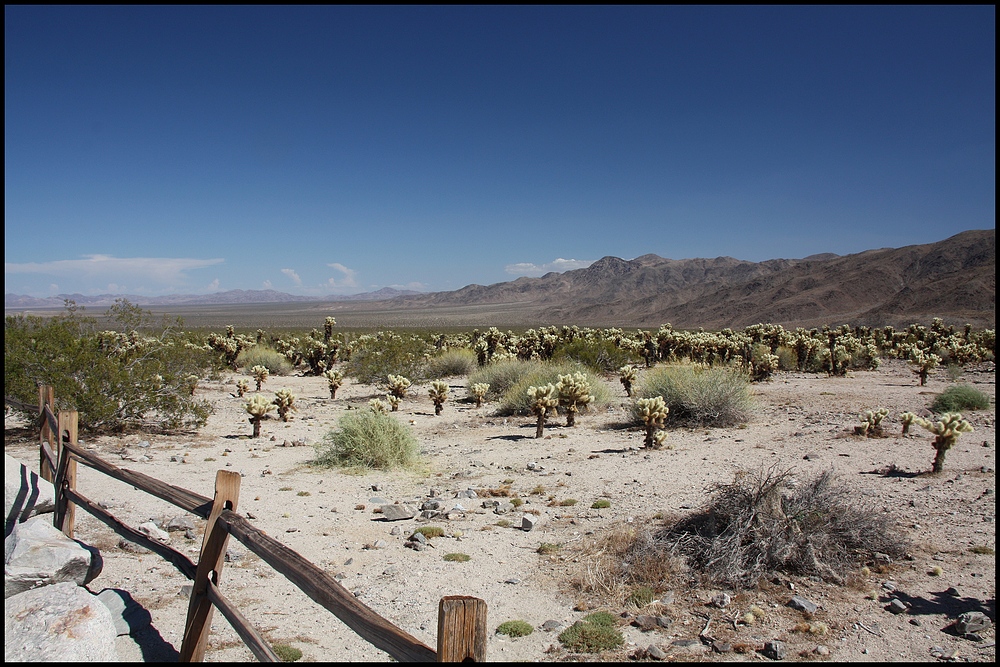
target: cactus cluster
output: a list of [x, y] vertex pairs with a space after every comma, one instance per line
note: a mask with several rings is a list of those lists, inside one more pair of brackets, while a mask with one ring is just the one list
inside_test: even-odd
[[568, 375], [559, 375], [557, 384], [555, 385], [558, 396], [559, 405], [564, 407], [567, 417], [567, 427], [575, 427], [575, 417], [578, 411], [594, 400], [590, 393], [591, 387], [586, 375], [580, 372], [576, 372]]
[[477, 408], [482, 406], [483, 401], [489, 389], [490, 385], [487, 383], [474, 383], [469, 387], [469, 391], [473, 399], [475, 400]]
[[395, 375], [389, 374], [387, 377], [387, 383], [390, 394], [400, 399], [405, 398], [407, 390], [411, 385], [411, 380], [401, 375]]
[[447, 399], [449, 387], [447, 383], [440, 380], [436, 380], [431, 383], [431, 387], [429, 389], [429, 396], [435, 407], [435, 415], [440, 415], [443, 409], [443, 405]]
[[237, 391], [237, 397], [242, 398], [250, 388], [249, 381], [247, 378], [242, 378], [237, 381], [236, 385]]
[[914, 366], [913, 373], [918, 375], [920, 386], [925, 386], [929, 372], [938, 366], [942, 358], [935, 354], [927, 352], [919, 348], [913, 348], [910, 353], [908, 362]]
[[275, 396], [273, 402], [277, 409], [280, 419], [285, 422], [289, 421], [291, 412], [297, 411], [297, 407], [294, 404], [296, 397], [289, 389], [280, 389], [275, 392]]
[[344, 382], [343, 372], [337, 369], [329, 369], [322, 374], [327, 380], [331, 399], [336, 398], [336, 392]]
[[860, 415], [861, 426], [855, 426], [855, 434], [873, 438], [883, 436], [883, 430], [881, 424], [882, 420], [888, 415], [889, 411], [884, 408], [876, 408], [864, 411]]
[[245, 405], [245, 410], [250, 416], [249, 420], [253, 426], [253, 433], [252, 437], [256, 438], [260, 436], [260, 428], [261, 422], [267, 413], [275, 409], [275, 404], [262, 395], [258, 394], [250, 397]]
[[543, 437], [544, 428], [546, 416], [550, 410], [555, 410], [559, 403], [559, 399], [558, 392], [555, 385], [550, 383], [542, 386], [532, 386], [527, 389], [527, 394], [531, 403], [531, 413], [536, 416], [537, 420], [536, 433], [536, 438]]
[[943, 465], [947, 451], [955, 445], [961, 433], [966, 432], [972, 432], [973, 428], [969, 422], [963, 418], [960, 413], [946, 413], [936, 422], [920, 418], [914, 419], [915, 423], [929, 431], [936, 436], [932, 444], [936, 452], [931, 472], [938, 473], [943, 472]]
[[645, 448], [659, 448], [663, 443], [665, 436], [665, 431], [656, 432], [663, 427], [669, 411], [662, 396], [639, 399], [636, 404], [638, 409], [638, 413], [644, 423], [646, 433], [644, 443]]
[[899, 417], [902, 427], [902, 435], [908, 435], [910, 426], [912, 425], [917, 418], [917, 414], [907, 411], [900, 414]]
[[387, 414], [389, 411], [385, 403], [383, 403], [381, 399], [375, 398], [369, 400], [369, 408], [373, 411], [371, 412]]
[[268, 367], [261, 365], [256, 365], [250, 369], [250, 373], [256, 383], [256, 390], [260, 391], [263, 384], [269, 376], [270, 373]]
[[628, 366], [623, 366], [618, 369], [620, 382], [622, 384], [627, 396], [630, 398], [632, 397], [632, 385], [637, 380], [638, 372], [635, 367], [626, 365]]

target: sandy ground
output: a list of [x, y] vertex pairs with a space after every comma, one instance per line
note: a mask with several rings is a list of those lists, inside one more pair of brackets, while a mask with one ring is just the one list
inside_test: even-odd
[[[759, 408], [746, 428], [671, 430], [668, 440], [674, 449], [641, 451], [642, 432], [624, 427], [626, 398], [615, 377], [607, 380], [617, 399], [604, 409], [580, 415], [575, 428], [566, 428], [564, 419], [550, 420], [544, 439], [535, 439], [533, 418], [495, 417], [495, 405], [475, 406], [455, 400], [466, 396], [465, 378], [450, 378], [451, 399], [436, 417], [425, 386], [413, 386], [395, 416], [412, 425], [426, 461], [420, 471], [351, 474], [310, 466], [314, 448], [349, 406], [365, 409], [379, 388], [347, 382], [331, 400], [323, 377], [269, 377], [262, 392], [291, 388], [300, 408], [291, 421], [265, 420], [261, 438], [254, 440], [232, 377], [199, 385], [198, 393], [215, 403], [215, 413], [198, 433], [84, 438], [85, 445], [112, 462], [211, 497], [219, 468], [243, 474], [239, 509], [256, 525], [336, 577], [366, 605], [433, 648], [436, 644], [437, 606], [442, 595], [473, 595], [489, 603], [489, 660], [552, 661], [573, 658], [541, 624], [553, 619], [566, 627], [589, 612], [577, 610], [586, 597], [573, 587], [592, 540], [616, 524], [649, 522], [659, 512], [674, 514], [703, 506], [711, 484], [732, 482], [734, 473], [776, 463], [805, 481], [830, 468], [859, 498], [891, 514], [912, 544], [910, 558], [841, 586], [788, 576], [736, 594], [725, 611], [705, 606], [717, 590], [667, 582], [674, 599], [663, 611], [674, 620], [669, 628], [644, 633], [622, 621], [627, 646], [603, 659], [621, 659], [654, 643], [675, 660], [760, 660], [758, 652], [715, 654], [696, 640], [710, 612], [716, 639], [757, 649], [774, 638], [787, 642], [790, 659], [824, 659], [812, 651], [822, 645], [836, 661], [924, 661], [938, 657], [993, 662], [996, 636], [991, 628], [979, 643], [955, 636], [946, 629], [960, 612], [980, 609], [995, 620], [995, 555], [969, 551], [974, 547], [995, 547], [995, 375], [992, 366], [967, 370], [961, 379], [994, 398], [994, 408], [967, 414], [974, 427], [948, 455], [943, 475], [927, 475], [933, 456], [930, 434], [915, 426], [910, 437], [901, 437], [896, 414], [924, 409], [952, 380], [942, 368], [922, 388], [904, 364], [893, 362], [874, 372], [853, 372], [846, 379], [787, 372], [754, 387]], [[225, 566], [222, 590], [270, 640], [299, 647], [306, 661], [385, 661], [389, 657], [368, 644], [234, 540], [229, 541], [234, 560]], [[105, 570], [88, 588], [128, 590], [153, 616], [150, 630], [119, 640], [119, 653], [127, 660], [172, 660], [180, 646], [187, 606], [186, 579], [159, 557], [121, 549], [113, 532], [80, 511], [77, 537], [102, 549]], [[183, 515], [180, 510], [81, 466], [79, 489], [131, 525]], [[463, 519], [386, 521], [373, 511], [379, 500], [409, 502], [425, 499], [432, 491], [467, 510]], [[543, 522], [530, 533], [517, 529], [522, 511], [500, 516], [481, 506], [483, 499], [454, 499], [464, 489], [499, 488], [506, 479], [526, 502], [519, 510], [539, 509]], [[254, 657], [216, 612], [207, 661], [247, 661]], [[878, 406], [890, 409], [887, 439], [866, 439], [852, 435], [860, 411]], [[5, 451], [35, 468], [38, 460], [34, 437], [7, 418]], [[831, 628], [824, 636], [792, 631], [803, 615], [785, 605], [794, 593], [821, 605], [814, 618]], [[403, 545], [416, 526], [441, 525], [446, 534], [420, 553]], [[522, 618], [537, 630], [517, 640], [491, 633], [501, 622]], [[173, 544], [196, 559], [205, 522], [196, 519], [196, 540], [171, 532]], [[890, 585], [911, 607], [899, 617], [886, 611]], [[754, 604], [767, 612], [755, 626], [732, 624]], [[536, 553], [542, 542], [563, 545], [554, 555]], [[468, 553], [469, 562], [445, 562], [444, 553]], [[554, 506], [550, 499], [579, 501], [574, 506]], [[608, 509], [590, 509], [602, 497], [611, 503]], [[300, 439], [308, 446], [279, 446]]]

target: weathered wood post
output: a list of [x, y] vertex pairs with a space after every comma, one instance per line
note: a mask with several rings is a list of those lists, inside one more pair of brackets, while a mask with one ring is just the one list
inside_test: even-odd
[[199, 662], [204, 661], [214, 608], [208, 596], [209, 581], [217, 585], [220, 581], [229, 534], [223, 523], [218, 521], [219, 515], [225, 510], [236, 511], [241, 480], [239, 473], [219, 470], [216, 477], [215, 494], [211, 511], [208, 517], [200, 556], [191, 596], [179, 662]]
[[57, 457], [59, 453], [58, 445], [54, 443], [54, 438], [49, 424], [45, 416], [44, 408], [48, 406], [50, 411], [54, 411], [54, 387], [46, 385], [38, 385], [39, 403], [39, 412], [41, 424], [40, 433], [40, 452], [39, 476], [47, 481], [52, 482], [55, 476], [55, 472], [52, 468], [45, 453], [46, 447]]
[[437, 662], [484, 662], [486, 658], [487, 632], [487, 605], [484, 600], [469, 596], [447, 596], [440, 599], [439, 608], [437, 650]]
[[59, 450], [58, 469], [56, 473], [54, 485], [55, 495], [54, 525], [70, 538], [74, 538], [75, 526], [75, 504], [68, 499], [66, 489], [76, 491], [77, 462], [72, 456], [69, 448], [62, 446], [62, 439], [65, 433], [66, 441], [75, 447], [78, 443], [78, 411], [60, 411], [58, 415], [58, 430], [57, 439], [60, 444]]

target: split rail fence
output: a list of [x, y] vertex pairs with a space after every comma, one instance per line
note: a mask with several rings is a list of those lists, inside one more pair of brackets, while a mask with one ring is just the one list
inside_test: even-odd
[[[78, 446], [78, 412], [54, 409], [54, 388], [40, 385], [38, 408], [6, 397], [5, 403], [22, 410], [38, 411], [40, 431], [39, 476], [53, 483], [55, 490], [54, 526], [72, 539], [77, 507], [85, 510], [121, 536], [163, 557], [193, 582], [180, 656], [180, 661], [204, 661], [214, 609], [218, 609], [255, 656], [262, 662], [281, 662], [270, 645], [219, 589], [227, 543], [231, 535], [364, 639], [399, 662], [485, 662], [487, 605], [484, 600], [469, 596], [445, 596], [439, 602], [437, 650], [432, 649], [358, 601], [353, 594], [316, 565], [258, 529], [237, 513], [241, 475], [219, 469], [212, 499], [143, 474], [114, 466]], [[127, 525], [77, 490], [77, 467], [78, 462], [207, 520], [202, 546], [197, 564], [170, 546], [149, 537]]]

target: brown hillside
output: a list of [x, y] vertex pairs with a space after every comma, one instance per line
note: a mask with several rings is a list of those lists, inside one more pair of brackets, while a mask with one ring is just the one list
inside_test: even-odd
[[995, 230], [966, 231], [938, 243], [867, 251], [847, 256], [819, 255], [797, 260], [776, 259], [758, 263], [728, 258], [671, 260], [648, 254], [630, 261], [607, 256], [587, 268], [486, 286], [470, 285], [455, 291], [406, 297], [379, 304], [402, 309], [502, 305], [523, 314], [523, 322], [653, 327], [668, 321], [678, 328], [738, 328], [761, 322], [808, 327], [842, 323], [898, 326], [939, 316], [954, 324], [970, 323], [978, 327], [995, 327]]

